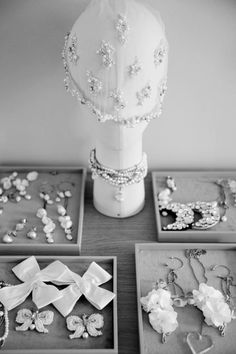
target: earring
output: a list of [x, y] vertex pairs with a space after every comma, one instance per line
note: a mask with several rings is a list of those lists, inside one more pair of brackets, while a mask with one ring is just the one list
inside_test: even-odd
[[57, 210], [59, 215], [58, 220], [60, 222], [60, 226], [63, 228], [66, 235], [66, 238], [70, 241], [73, 239], [72, 234], [71, 236], [72, 230], [72, 226], [73, 224], [69, 215], [67, 215], [67, 211], [66, 210], [62, 205], [58, 205]]
[[203, 275], [207, 283], [208, 279], [206, 275], [206, 270], [204, 265], [201, 261], [200, 258], [202, 255], [206, 255], [207, 251], [204, 249], [186, 249], [185, 252], [185, 257], [188, 259], [189, 265], [191, 269], [193, 275], [198, 284], [199, 284], [199, 282], [197, 278], [193, 267], [191, 261], [192, 258], [196, 260], [200, 265], [203, 271]]
[[75, 187], [75, 184], [72, 182], [68, 181], [64, 181], [60, 183], [59, 184], [57, 187], [57, 195], [56, 202], [60, 202], [62, 198], [63, 200], [64, 198], [64, 207], [67, 211], [69, 200], [72, 196], [71, 187]]
[[54, 203], [53, 200], [52, 196], [55, 194], [55, 190], [54, 186], [51, 185], [47, 182], [46, 182], [42, 184], [39, 189], [39, 196], [43, 201], [43, 209], [45, 209], [46, 211], [47, 205], [52, 205]]
[[173, 287], [175, 297], [177, 294], [177, 287], [181, 292], [181, 294], [184, 298], [185, 294], [183, 289], [176, 281], [178, 277], [178, 276], [176, 272], [182, 268], [183, 268], [184, 263], [183, 262], [180, 258], [172, 256], [168, 257], [168, 259], [172, 261], [178, 260], [177, 261], [179, 262], [179, 266], [173, 268], [168, 264], [168, 260], [166, 264], [163, 265], [169, 268], [169, 271], [167, 275], [167, 286], [172, 285]]
[[53, 234], [54, 229], [55, 231], [56, 226], [52, 219], [47, 216], [47, 212], [46, 209], [42, 208], [39, 208], [36, 214], [37, 217], [41, 219], [42, 223], [45, 225], [43, 229], [44, 232], [46, 237], [47, 243], [54, 243]]
[[13, 242], [13, 237], [15, 237], [17, 236], [17, 232], [22, 231], [24, 229], [27, 222], [27, 219], [26, 218], [22, 219], [19, 223], [17, 223], [14, 230], [8, 232], [8, 233], [3, 236], [2, 240], [4, 243], [8, 243], [9, 244]]
[[168, 336], [178, 327], [177, 316], [177, 312], [175, 312], [173, 306], [173, 302], [171, 298], [171, 294], [167, 287], [167, 283], [161, 279], [158, 283], [157, 281], [155, 288], [151, 291], [145, 297], [141, 297], [140, 301], [142, 306], [143, 310], [148, 313], [149, 321], [151, 325], [155, 331], [161, 334], [161, 338], [162, 344], [166, 342]]
[[[227, 303], [232, 311], [233, 313], [234, 309], [234, 304], [232, 300], [231, 288], [232, 286], [236, 286], [236, 284], [233, 284], [233, 280], [234, 280], [233, 276], [231, 274], [231, 270], [225, 265], [214, 265], [210, 267], [211, 272], [212, 271], [214, 271], [218, 268], [222, 268], [226, 269], [227, 273], [226, 275], [217, 275], [217, 279], [218, 277], [221, 281], [221, 288], [222, 292], [224, 295], [226, 303]], [[222, 336], [224, 336], [225, 335], [226, 325], [224, 327], [224, 325], [219, 327], [219, 330]]]
[[31, 239], [35, 239], [37, 236], [37, 227], [32, 227], [30, 231], [28, 231], [26, 236]]
[[80, 317], [75, 315], [67, 317], [66, 322], [68, 331], [75, 331], [74, 333], [69, 335], [70, 340], [71, 339], [80, 338], [88, 339], [89, 335], [93, 337], [101, 336], [102, 335], [102, 331], [98, 330], [101, 329], [104, 325], [104, 319], [102, 315], [98, 313], [94, 313], [94, 314], [87, 316], [89, 315], [84, 314]]
[[38, 310], [34, 312], [28, 309], [24, 308], [25, 309], [21, 309], [17, 312], [16, 321], [17, 323], [22, 325], [16, 327], [15, 330], [18, 331], [36, 330], [37, 332], [44, 333], [48, 333], [48, 329], [43, 326], [45, 325], [49, 325], [53, 322], [54, 314], [52, 311], [48, 311], [39, 312]]

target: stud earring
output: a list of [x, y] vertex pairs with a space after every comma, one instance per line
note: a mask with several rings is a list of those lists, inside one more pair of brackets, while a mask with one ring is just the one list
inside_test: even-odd
[[66, 322], [68, 331], [74, 331], [74, 333], [69, 335], [69, 339], [82, 338], [86, 339], [90, 336], [89, 335], [93, 337], [101, 336], [103, 332], [99, 330], [104, 326], [104, 319], [102, 315], [98, 313], [94, 313], [94, 314], [88, 316], [88, 315], [84, 314], [80, 317], [81, 316], [75, 316], [75, 315], [67, 317]]
[[26, 236], [31, 239], [36, 239], [37, 235], [37, 227], [32, 227], [30, 231], [28, 231]]
[[22, 326], [18, 326], [14, 329], [17, 331], [23, 331], [32, 330], [30, 331], [36, 330], [37, 332], [44, 333], [48, 333], [48, 329], [43, 326], [45, 325], [49, 325], [53, 322], [54, 314], [52, 311], [46, 310], [48, 311], [39, 312], [38, 310], [34, 312], [28, 309], [24, 308], [25, 309], [21, 309], [17, 312], [16, 321], [16, 322]]

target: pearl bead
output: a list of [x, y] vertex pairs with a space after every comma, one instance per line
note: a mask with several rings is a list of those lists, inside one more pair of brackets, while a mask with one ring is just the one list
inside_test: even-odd
[[89, 336], [87, 332], [84, 332], [82, 336], [84, 339], [87, 339]]
[[34, 330], [36, 326], [34, 325], [36, 324], [31, 324], [30, 326], [30, 330]]
[[227, 220], [227, 216], [225, 215], [224, 214], [221, 218], [222, 223], [223, 222], [226, 222]]
[[25, 196], [26, 201], [27, 200], [31, 200], [31, 195], [27, 194]]
[[8, 243], [9, 244], [13, 242], [13, 238], [8, 234], [5, 234], [2, 239], [2, 240], [4, 243]]

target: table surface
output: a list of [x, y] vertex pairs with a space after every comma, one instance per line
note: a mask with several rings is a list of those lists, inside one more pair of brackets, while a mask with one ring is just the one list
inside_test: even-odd
[[92, 182], [90, 174], [87, 178], [85, 193], [85, 210], [83, 231], [82, 250], [81, 255], [86, 255], [117, 256], [118, 270], [118, 340], [119, 354], [139, 354], [139, 348], [138, 322], [137, 309], [136, 285], [135, 262], [135, 243], [152, 242], [157, 242], [157, 233], [153, 199], [151, 177], [150, 172], [145, 180], [146, 198], [145, 208], [137, 215], [124, 219], [119, 219], [107, 217], [97, 212], [93, 205], [92, 190]]

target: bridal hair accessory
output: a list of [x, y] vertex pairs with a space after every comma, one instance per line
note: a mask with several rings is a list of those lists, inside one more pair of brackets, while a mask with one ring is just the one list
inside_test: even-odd
[[17, 312], [16, 321], [16, 322], [22, 326], [18, 326], [14, 329], [17, 331], [23, 331], [32, 330], [30, 331], [36, 330], [37, 332], [44, 333], [48, 333], [48, 329], [43, 326], [48, 325], [49, 325], [53, 322], [54, 314], [53, 312], [48, 310], [40, 312], [37, 310], [34, 312], [28, 309], [25, 308], [21, 309]]
[[61, 297], [57, 300], [52, 303], [60, 313], [65, 317], [72, 311], [75, 305], [82, 295], [96, 308], [100, 310], [107, 306], [109, 302], [111, 302], [116, 295], [112, 292], [100, 287], [103, 284], [109, 281], [113, 277], [95, 262], [92, 262], [82, 277], [80, 275], [72, 271], [66, 266], [62, 264], [63, 270], [60, 277], [56, 280], [52, 282], [57, 285], [70, 285], [60, 291]]
[[103, 331], [99, 330], [104, 326], [104, 319], [102, 315], [98, 313], [93, 313], [95, 314], [88, 315], [84, 314], [80, 317], [81, 316], [76, 316], [74, 315], [67, 317], [66, 321], [67, 327], [69, 331], [75, 331], [74, 333], [69, 335], [69, 339], [82, 338], [86, 339], [90, 336], [94, 337], [101, 336]]
[[9, 287], [5, 287], [0, 289], [0, 302], [5, 306], [7, 310], [11, 310], [19, 305], [25, 301], [28, 296], [32, 293], [32, 300], [37, 307], [39, 309], [50, 304], [58, 299], [62, 296], [59, 290], [55, 286], [46, 284], [46, 282], [50, 282], [55, 281], [60, 278], [64, 268], [63, 264], [58, 261], [53, 262], [46, 267], [44, 269], [40, 270], [38, 263], [35, 257], [31, 256], [12, 268], [13, 273], [15, 274], [17, 278], [23, 282], [22, 284], [16, 285]]
[[[117, 2], [92, 0], [88, 6], [75, 23], [70, 33], [65, 36], [65, 44], [62, 52], [62, 56], [65, 73], [65, 88], [82, 104], [88, 107], [97, 117], [99, 122], [111, 121], [117, 124], [132, 127], [141, 122], [147, 122], [160, 116], [167, 83], [163, 84], [163, 80], [166, 82], [167, 70], [168, 46], [165, 34], [164, 26], [157, 11], [140, 2], [132, 0], [128, 2], [124, 0]], [[142, 70], [142, 75], [137, 74]], [[94, 29], [91, 30], [91, 23]]]
[[162, 343], [165, 343], [168, 336], [174, 331], [175, 331], [178, 326], [177, 317], [177, 312], [174, 311], [173, 305], [173, 301], [171, 298], [171, 293], [168, 289], [166, 281], [161, 280], [157, 282], [155, 288], [151, 291], [144, 297], [141, 297], [140, 301], [142, 306], [143, 310], [148, 313], [149, 321], [154, 330], [161, 334], [161, 339]]
[[96, 149], [92, 149], [90, 155], [89, 166], [92, 172], [92, 178], [94, 179], [98, 177], [102, 178], [106, 182], [116, 187], [117, 187], [117, 191], [114, 197], [118, 202], [122, 202], [124, 199], [124, 187], [137, 183], [143, 180], [147, 173], [147, 158], [145, 153], [143, 153], [143, 157], [141, 161], [137, 164], [129, 168], [125, 169], [114, 169], [107, 167], [103, 165], [97, 160], [96, 155]]

